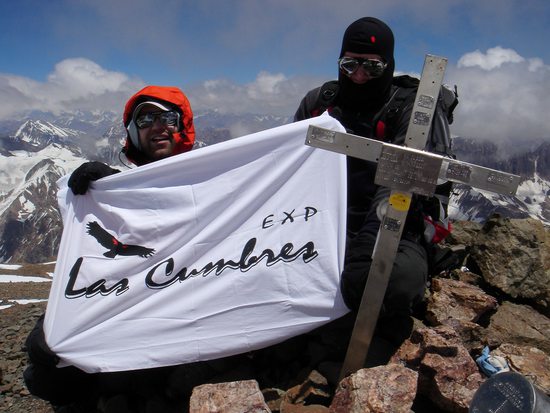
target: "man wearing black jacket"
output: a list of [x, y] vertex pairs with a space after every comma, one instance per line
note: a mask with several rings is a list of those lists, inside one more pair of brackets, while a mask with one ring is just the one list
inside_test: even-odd
[[[400, 78], [394, 77], [394, 37], [392, 31], [384, 22], [372, 17], [364, 17], [352, 23], [344, 33], [338, 64], [339, 70], [338, 79], [308, 92], [299, 105], [294, 118], [297, 121], [316, 116], [327, 110], [329, 114], [339, 120], [349, 133], [396, 144], [403, 145], [417, 89], [398, 83], [412, 78], [404, 77]], [[341, 279], [341, 290], [347, 306], [355, 312], [359, 307], [369, 271], [381, 219], [390, 192], [388, 188], [377, 186], [374, 181], [377, 164], [349, 156], [347, 160], [348, 178], [348, 204], [347, 225], [348, 241], [345, 264]], [[428, 247], [424, 237], [424, 218], [418, 200], [411, 207], [402, 236], [377, 325], [376, 334], [396, 346], [409, 336], [412, 328], [411, 314], [414, 306], [422, 301], [428, 276]], [[398, 108], [389, 109], [398, 95], [403, 96], [403, 90], [411, 90]]]

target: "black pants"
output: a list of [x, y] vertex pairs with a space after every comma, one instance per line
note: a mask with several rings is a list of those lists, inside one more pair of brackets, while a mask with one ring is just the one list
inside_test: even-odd
[[[426, 286], [428, 271], [427, 253], [424, 247], [410, 238], [404, 237], [399, 244], [382, 307], [377, 326], [377, 330], [383, 335], [388, 335], [388, 339], [398, 342], [407, 337], [412, 327], [411, 313], [414, 305], [422, 301]], [[358, 311], [369, 273], [376, 236], [364, 228], [348, 243], [344, 268], [341, 278], [341, 289], [345, 303], [353, 311]]]

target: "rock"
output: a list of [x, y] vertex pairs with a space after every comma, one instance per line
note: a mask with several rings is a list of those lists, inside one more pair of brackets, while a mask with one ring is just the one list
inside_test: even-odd
[[445, 324], [453, 329], [459, 336], [462, 342], [462, 345], [467, 349], [470, 354], [475, 353], [480, 353], [485, 345], [484, 342], [484, 331], [483, 327], [476, 323], [467, 321], [449, 319]]
[[419, 375], [418, 393], [429, 399], [440, 408], [447, 412], [467, 412], [470, 401], [483, 380], [475, 362], [461, 342], [459, 335], [450, 326], [437, 326], [439, 327], [415, 330], [410, 339], [405, 342], [391, 359], [390, 363], [402, 364], [417, 371]]
[[[319, 412], [328, 411], [327, 406], [330, 405], [332, 395], [326, 378], [313, 369], [307, 380], [300, 385], [293, 387], [287, 391], [281, 403], [280, 408], [281, 413], [307, 412]], [[307, 411], [302, 408], [307, 406]]]
[[330, 407], [330, 413], [410, 413], [416, 392], [418, 375], [415, 371], [398, 364], [390, 364], [385, 366], [381, 366], [360, 370], [342, 380], [337, 389]]
[[471, 257], [486, 282], [511, 297], [524, 300], [547, 316], [550, 316], [550, 234], [540, 221], [529, 219], [509, 219], [494, 217], [484, 225], [478, 236], [474, 238], [471, 251]]
[[265, 401], [269, 409], [274, 413], [280, 413], [280, 406], [284, 397], [286, 392], [280, 389], [272, 388], [262, 389], [262, 393]]
[[213, 412], [222, 413], [259, 413], [263, 412], [267, 413], [271, 412], [268, 407], [259, 388], [258, 383], [254, 380], [246, 380], [244, 381], [230, 382], [214, 384], [206, 384], [195, 387], [192, 393], [189, 406], [189, 413], [209, 413]]
[[483, 328], [476, 323], [481, 317], [498, 306], [497, 299], [487, 294], [480, 288], [462, 281], [442, 278], [432, 278], [431, 293], [427, 299], [427, 305], [425, 318], [431, 326], [444, 325], [451, 326], [460, 336], [465, 347], [470, 351], [482, 351]]
[[426, 316], [427, 319], [433, 326], [445, 324], [450, 320], [458, 320], [470, 322], [475, 322], [485, 313], [496, 308], [498, 304], [495, 298], [487, 294], [480, 288], [461, 281], [439, 278], [433, 278], [431, 286], [432, 293], [428, 300]]
[[511, 370], [519, 373], [526, 377], [534, 385], [538, 387], [547, 394], [550, 394], [550, 356], [546, 354], [542, 351], [536, 348], [509, 344], [503, 344], [492, 352], [493, 355], [504, 357], [507, 361]]
[[509, 302], [504, 302], [490, 319], [490, 323], [485, 333], [485, 342], [493, 348], [505, 343], [515, 344], [536, 347], [550, 355], [550, 319], [541, 314], [530, 307], [525, 305], [516, 304]]
[[476, 222], [468, 221], [453, 222], [453, 228], [450, 235], [445, 239], [445, 244], [453, 246], [454, 245], [460, 245], [469, 246], [473, 244], [473, 240], [478, 236], [478, 234], [482, 227], [482, 224]]

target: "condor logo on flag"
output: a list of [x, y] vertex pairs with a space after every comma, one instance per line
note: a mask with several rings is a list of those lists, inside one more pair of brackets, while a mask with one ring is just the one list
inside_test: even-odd
[[67, 176], [60, 180], [58, 198], [64, 222], [64, 228], [44, 325], [47, 343], [62, 359], [61, 365], [74, 365], [88, 372], [129, 370], [165, 366], [224, 357], [268, 346], [314, 329], [348, 312], [339, 292], [339, 279], [343, 263], [345, 239], [346, 162], [344, 156], [304, 145], [309, 124], [338, 131], [345, 130], [334, 118], [324, 116], [283, 126], [186, 153], [108, 177], [96, 182], [86, 195], [74, 196], [66, 187]]
[[[154, 249], [136, 245], [125, 244], [109, 233], [96, 221], [92, 221], [87, 224], [87, 233], [96, 239], [99, 244], [108, 250], [103, 255], [109, 258], [114, 258], [118, 255], [125, 256], [137, 256], [145, 258], [152, 256], [155, 251]], [[82, 288], [77, 290], [74, 288], [80, 267], [82, 264], [83, 259], [79, 258], [71, 270], [69, 280], [65, 292], [66, 298], [77, 298], [82, 296], [91, 297], [97, 294], [107, 295], [113, 292], [119, 295], [128, 290], [128, 281], [126, 278], [119, 281], [109, 288], [105, 286], [106, 280], [100, 279], [92, 285], [86, 288]]]
[[102, 255], [110, 258], [114, 258], [118, 255], [129, 256], [139, 256], [145, 258], [153, 255], [155, 251], [154, 249], [136, 245], [124, 244], [100, 226], [96, 220], [87, 224], [88, 229], [87, 233], [94, 237], [102, 246], [109, 250]]

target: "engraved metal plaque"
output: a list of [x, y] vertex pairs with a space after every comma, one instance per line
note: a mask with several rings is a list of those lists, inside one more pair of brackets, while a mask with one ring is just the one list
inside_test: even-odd
[[430, 118], [431, 120], [430, 114], [422, 112], [416, 111], [415, 113], [414, 111], [413, 122], [414, 124], [426, 126], [430, 124]]
[[391, 145], [384, 145], [380, 157], [375, 177], [375, 184], [385, 186], [397, 190], [416, 193], [427, 196], [430, 196], [434, 194], [441, 167], [442, 161], [441, 157], [429, 153]]
[[335, 141], [336, 132], [331, 130], [320, 128], [314, 128], [316, 129], [311, 129], [311, 133], [308, 136], [309, 139], [318, 141], [331, 144]]
[[452, 179], [460, 181], [460, 182], [469, 183], [472, 170], [470, 166], [463, 164], [455, 163], [451, 163], [446, 172], [446, 179]]
[[513, 195], [516, 193], [521, 177], [517, 175], [507, 173], [492, 169], [455, 160], [446, 159], [443, 163], [442, 173], [440, 177], [446, 180], [459, 183], [463, 183], [478, 189], [491, 191], [497, 193], [508, 195]]
[[378, 162], [379, 156], [383, 146], [383, 142], [359, 136], [331, 130], [312, 125], [310, 125], [307, 134], [305, 144], [314, 147], [319, 148], [373, 162]]
[[550, 401], [542, 391], [534, 386], [524, 377], [520, 374], [515, 372], [502, 372], [491, 377], [482, 384], [475, 394], [469, 407], [469, 413], [476, 413], [496, 412], [501, 413], [539, 413], [548, 412], [550, 408]]
[[511, 178], [509, 174], [501, 173], [498, 171], [492, 171], [488, 173], [487, 178], [487, 182], [495, 186], [507, 187], [510, 183], [511, 182]]
[[400, 230], [401, 222], [401, 221], [385, 216], [383, 223], [383, 228], [389, 231], [393, 231], [396, 232]]
[[432, 96], [424, 95], [420, 95], [418, 98], [418, 106], [430, 109], [434, 107], [435, 100]]

